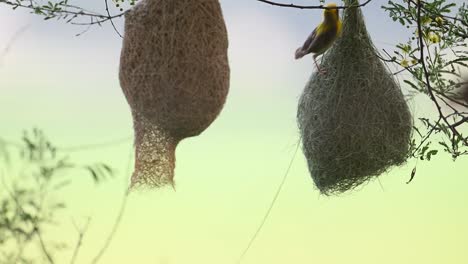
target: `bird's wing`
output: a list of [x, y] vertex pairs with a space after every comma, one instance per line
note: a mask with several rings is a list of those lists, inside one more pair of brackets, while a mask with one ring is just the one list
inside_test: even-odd
[[310, 48], [311, 45], [314, 41], [316, 37], [317, 33], [317, 28], [314, 29], [314, 30], [309, 36], [303, 45], [303, 46], [297, 49], [295, 54], [295, 58], [297, 59], [301, 58], [306, 55], [306, 54], [311, 53]]
[[316, 27], [306, 40], [301, 49], [301, 50], [305, 52], [310, 53], [310, 51], [309, 50], [313, 43], [316, 39], [317, 33], [317, 29]]
[[313, 31], [306, 41], [302, 47], [297, 50], [296, 54], [296, 58], [299, 58], [306, 55], [306, 54], [313, 53], [316, 55], [319, 55], [326, 51], [333, 43], [337, 36], [339, 30], [339, 26], [337, 27], [328, 27], [322, 23]]

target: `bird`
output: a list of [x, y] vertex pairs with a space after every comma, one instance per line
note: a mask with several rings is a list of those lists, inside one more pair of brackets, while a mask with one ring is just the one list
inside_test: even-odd
[[305, 42], [301, 47], [296, 50], [295, 55], [295, 59], [299, 59], [303, 57], [308, 54], [312, 53], [315, 65], [320, 73], [325, 73], [319, 66], [316, 60], [316, 58], [330, 48], [336, 39], [341, 33], [342, 23], [339, 16], [339, 12], [335, 3], [326, 4], [323, 14], [324, 17], [322, 22], [314, 29]]

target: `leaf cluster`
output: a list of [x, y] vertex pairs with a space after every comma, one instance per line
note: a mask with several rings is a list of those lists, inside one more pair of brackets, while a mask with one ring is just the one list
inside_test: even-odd
[[[47, 241], [44, 237], [45, 230], [49, 227], [57, 224], [55, 220], [58, 212], [66, 208], [66, 202], [57, 198], [59, 191], [71, 183], [71, 179], [65, 175], [71, 170], [84, 170], [90, 175], [94, 182], [98, 183], [107, 178], [114, 175], [114, 170], [106, 164], [102, 163], [82, 165], [73, 162], [67, 157], [62, 155], [53, 144], [49, 141], [41, 130], [35, 129], [23, 133], [22, 142], [12, 150], [4, 144], [0, 146], [3, 159], [0, 159], [0, 168], [9, 168], [7, 176], [2, 170], [1, 178], [4, 192], [0, 195], [0, 263], [40, 263], [44, 262], [53, 263], [54, 252], [59, 251], [65, 248], [65, 244], [61, 242]], [[40, 258], [29, 256], [26, 251], [35, 245], [39, 246], [43, 254]], [[16, 176], [11, 175], [14, 166], [18, 172]], [[12, 162], [16, 155], [17, 162]]]

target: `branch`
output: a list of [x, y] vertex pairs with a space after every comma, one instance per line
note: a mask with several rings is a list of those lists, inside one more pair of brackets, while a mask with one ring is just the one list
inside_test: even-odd
[[[118, 18], [122, 17], [126, 12], [122, 12], [112, 16], [106, 7], [107, 15], [100, 14], [95, 12], [89, 11], [77, 6], [65, 4], [62, 4], [53, 9], [52, 9], [47, 6], [34, 5], [36, 4], [32, 1], [27, 4], [23, 3], [24, 0], [20, 1], [0, 0], [0, 2], [10, 6], [14, 9], [19, 8], [28, 9], [33, 12], [45, 15], [45, 19], [56, 18], [64, 18], [71, 17], [65, 22], [80, 25], [89, 25], [100, 24], [109, 21], [115, 26], [112, 20]], [[73, 23], [71, 22], [78, 17], [87, 17], [97, 19], [89, 23]], [[107, 8], [108, 6], [107, 0], [105, 0], [106, 4]]]
[[79, 235], [77, 243], [75, 247], [74, 251], [70, 264], [74, 264], [78, 255], [79, 251], [81, 247], [84, 236], [87, 231], [91, 219], [89, 217], [84, 227], [80, 229], [75, 223], [75, 227], [76, 229], [77, 230]]
[[110, 17], [112, 17], [110, 13], [108, 4], [108, 0], [104, 0], [106, 8], [107, 15], [109, 18], [111, 24], [117, 34], [122, 38], [123, 38], [123, 37], [119, 31], [117, 29], [114, 23], [112, 18]]
[[253, 244], [253, 243], [259, 234], [266, 222], [273, 208], [274, 204], [275, 204], [284, 185], [288, 176], [301, 143], [302, 138], [299, 138], [299, 140], [297, 143], [295, 151], [291, 160], [289, 164], [281, 182], [277, 189], [275, 194], [262, 220], [260, 224], [256, 230], [254, 234], [249, 241], [249, 242], [239, 258], [236, 264], [240, 264], [247, 253]]
[[451, 125], [450, 127], [455, 128], [467, 122], [468, 122], [468, 116], [467, 116], [463, 118], [459, 121]]
[[126, 143], [132, 140], [134, 138], [131, 136], [127, 136], [125, 137], [117, 138], [115, 139], [100, 143], [90, 144], [86, 144], [73, 146], [63, 147], [57, 147], [57, 150], [64, 152], [71, 152], [84, 151], [98, 149], [109, 147], [111, 147], [125, 143]]
[[458, 105], [468, 108], [468, 103], [465, 103], [457, 100], [437, 90], [434, 90], [434, 92], [443, 97], [454, 103], [456, 103]]
[[110, 245], [123, 217], [127, 203], [130, 192], [130, 190], [128, 190], [125, 194], [124, 200], [119, 211], [119, 214], [109, 235], [106, 240], [104, 245], [98, 253], [94, 258], [91, 263], [94, 264], [98, 263], [98, 262]]
[[36, 224], [34, 224], [34, 232], [37, 236], [39, 240], [42, 251], [46, 257], [50, 264], [54, 264], [55, 263], [50, 253], [49, 252], [46, 247], [40, 231]]
[[[111, 231], [104, 245], [93, 260], [91, 264], [94, 264], [99, 263], [98, 262], [110, 245], [117, 230], [122, 220], [127, 204], [130, 192], [130, 189], [127, 189], [117, 218]], [[126, 172], [129, 174], [131, 169], [131, 163], [133, 155], [132, 152], [130, 152], [127, 164]]]
[[257, 1], [275, 6], [291, 8], [302, 9], [344, 9], [352, 7], [363, 7], [365, 6], [373, 0], [368, 0], [362, 4], [356, 5], [344, 6], [330, 7], [326, 7], [324, 4], [311, 6], [309, 5], [304, 5], [288, 4], [280, 3], [272, 1], [264, 0], [257, 0]]
[[[96, 13], [91, 12], [87, 12], [82, 9], [78, 7], [70, 6], [66, 6], [68, 7], [76, 9], [80, 11], [65, 10], [63, 9], [54, 11], [54, 13], [56, 13], [62, 15], [70, 15], [83, 16], [96, 17], [103, 18], [107, 18], [108, 16], [103, 15]], [[20, 2], [14, 2], [7, 0], [0, 0], [0, 3], [4, 3], [7, 5], [12, 6], [14, 9], [18, 8], [18, 7], [34, 11], [40, 6], [34, 6], [32, 2], [29, 5], [23, 4]]]

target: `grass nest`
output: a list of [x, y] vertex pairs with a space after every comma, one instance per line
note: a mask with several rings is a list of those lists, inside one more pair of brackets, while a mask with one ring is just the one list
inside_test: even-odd
[[[299, 102], [297, 118], [303, 145], [303, 152], [307, 160], [310, 173], [318, 189], [325, 195], [342, 193], [352, 189], [387, 171], [390, 167], [403, 164], [408, 157], [412, 133], [413, 118], [399, 86], [387, 68], [377, 56], [377, 52], [366, 29], [364, 19], [360, 8], [347, 8], [344, 13], [342, 35], [323, 57], [321, 67], [326, 70], [325, 74], [313, 73], [304, 90]], [[358, 0], [345, 1], [347, 5], [358, 5]]]
[[135, 134], [135, 168], [130, 185], [135, 188], [154, 188], [173, 184], [176, 146], [183, 139], [199, 135], [217, 118], [225, 103], [229, 88], [230, 71], [228, 61], [228, 36], [219, 0], [141, 0], [125, 17], [125, 29], [119, 74], [121, 87], [132, 111]]

